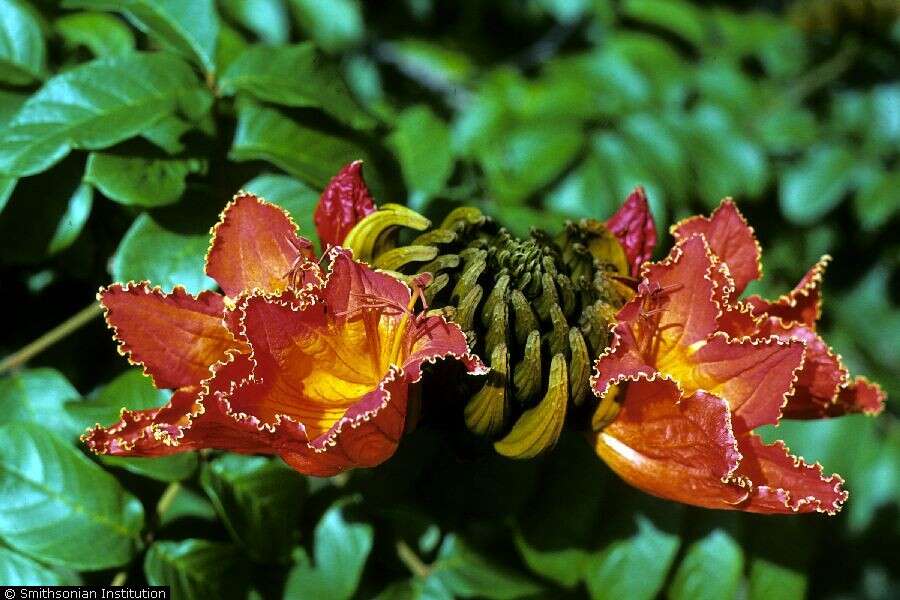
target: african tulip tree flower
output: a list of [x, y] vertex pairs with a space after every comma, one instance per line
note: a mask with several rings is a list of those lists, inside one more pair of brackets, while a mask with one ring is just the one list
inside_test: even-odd
[[420, 380], [422, 363], [449, 357], [460, 359], [472, 374], [485, 369], [469, 352], [463, 332], [440, 316], [426, 316], [415, 309], [421, 297], [420, 281], [414, 280], [412, 289], [401, 281], [353, 260], [348, 252], [335, 247], [326, 254], [331, 264], [326, 273], [314, 259], [309, 241], [297, 236], [294, 224], [283, 210], [243, 192], [227, 207], [215, 228], [207, 260], [207, 273], [217, 281], [227, 297], [209, 291], [193, 296], [178, 287], [169, 295], [147, 283], [114, 284], [98, 293], [121, 351], [134, 364], [140, 364], [158, 387], [176, 389], [170, 402], [159, 410], [123, 411], [119, 422], [107, 428], [96, 426], [82, 437], [93, 451], [118, 455], [156, 456], [203, 448], [278, 455], [300, 472], [315, 475], [332, 475], [348, 468], [377, 465], [393, 455], [404, 428], [409, 387]]
[[807, 418], [858, 411], [875, 412], [884, 396], [867, 382], [846, 383], [846, 371], [813, 330], [818, 311], [819, 266], [790, 295], [771, 304], [753, 296], [744, 304], [736, 299], [750, 281], [761, 275], [760, 252], [752, 232], [732, 202], [726, 200], [711, 218], [695, 217], [672, 227], [678, 242], [664, 261], [644, 265], [637, 293], [618, 313], [611, 348], [598, 359], [591, 387], [601, 399], [594, 421], [593, 443], [598, 454], [627, 482], [653, 495], [698, 506], [766, 513], [837, 512], [847, 497], [840, 475], [823, 476], [822, 468], [791, 455], [782, 441], [766, 445], [754, 431], [759, 426], [777, 424], [782, 416]]

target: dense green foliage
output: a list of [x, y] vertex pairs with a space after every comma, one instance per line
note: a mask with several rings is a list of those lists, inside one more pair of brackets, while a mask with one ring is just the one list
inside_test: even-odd
[[575, 217], [605, 218], [636, 184], [646, 185], [660, 230], [687, 214], [709, 211], [726, 194], [736, 197], [764, 244], [765, 280], [751, 291], [776, 295], [787, 290], [823, 252], [836, 257], [825, 283], [825, 334], [852, 369], [884, 384], [892, 399], [884, 417], [783, 424], [778, 432], [794, 450], [845, 476], [852, 496], [840, 517], [759, 517], [698, 510], [650, 499], [617, 480], [581, 440], [564, 437], [556, 451], [528, 463], [462, 452], [450, 435], [425, 425], [405, 440], [396, 456], [380, 468], [325, 480], [305, 479], [275, 460], [216, 453], [150, 459], [88, 458], [76, 438], [85, 426], [115, 421], [120, 407], [149, 408], [166, 401], [139, 372], [127, 369], [99, 319], [0, 381], [0, 584], [123, 581], [171, 585], [176, 598], [448, 598], [457, 597], [728, 598], [887, 598], [900, 596], [900, 354], [900, 314], [894, 306], [900, 199], [900, 24], [896, 2], [876, 0], [820, 0], [723, 3], [679, 0], [555, 0], [363, 3], [343, 0], [0, 0], [0, 275], [6, 311], [0, 353], [9, 354], [90, 303], [98, 285], [114, 280], [149, 279], [167, 289], [179, 283], [194, 291], [215, 285], [202, 273], [208, 226], [241, 186], [289, 209], [307, 236], [315, 237], [310, 213], [324, 184], [345, 162], [362, 157], [376, 201], [401, 201], [434, 217], [463, 202], [475, 204], [518, 232]]

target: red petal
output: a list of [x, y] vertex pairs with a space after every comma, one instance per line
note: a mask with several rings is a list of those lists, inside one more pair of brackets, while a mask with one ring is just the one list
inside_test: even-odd
[[775, 336], [784, 340], [799, 340], [805, 344], [806, 350], [804, 365], [798, 374], [795, 390], [784, 410], [784, 417], [789, 418], [819, 418], [827, 414], [830, 406], [836, 401], [839, 390], [846, 382], [848, 375], [838, 358], [821, 338], [811, 328], [794, 323], [788, 324], [775, 317], [762, 321], [758, 336]]
[[710, 338], [707, 343], [690, 353], [687, 363], [675, 365], [658, 364], [660, 371], [673, 377], [687, 394], [701, 388], [726, 400], [733, 414], [734, 428], [737, 433], [749, 431], [763, 424], [777, 424], [781, 414], [781, 410], [793, 390], [793, 384], [803, 363], [804, 345], [797, 341], [782, 341], [774, 337], [765, 340], [729, 339], [725, 334], [719, 333]]
[[768, 301], [755, 294], [747, 298], [747, 302], [752, 308], [755, 315], [777, 317], [788, 323], [800, 323], [814, 329], [821, 312], [821, 293], [820, 288], [825, 270], [831, 259], [829, 255], [825, 255], [808, 271], [791, 292], [782, 296], [777, 301]]
[[863, 413], [871, 415], [880, 414], [884, 409], [884, 404], [886, 400], [886, 394], [878, 384], [870, 381], [864, 377], [858, 375], [852, 383], [840, 390], [837, 400], [828, 410], [827, 416], [833, 417], [853, 413]]
[[142, 365], [146, 374], [150, 375], [158, 388], [177, 388], [194, 385], [209, 376], [209, 367], [223, 358], [227, 350], [244, 348], [243, 344], [236, 341], [223, 323], [224, 309], [223, 298], [217, 293], [206, 291], [195, 297], [189, 294], [182, 287], [176, 287], [171, 294], [165, 294], [158, 288], [145, 283], [116, 284], [100, 290], [98, 298], [106, 310], [106, 320], [119, 343], [118, 352], [128, 358], [130, 363]]
[[616, 213], [606, 222], [606, 226], [615, 236], [623, 247], [631, 269], [631, 274], [636, 276], [640, 272], [640, 268], [643, 263], [651, 258], [657, 239], [656, 229], [643, 187], [638, 186], [628, 197]]
[[607, 382], [621, 375], [652, 374], [661, 354], [672, 352], [684, 352], [693, 344], [704, 340], [716, 330], [719, 308], [714, 300], [715, 284], [711, 277], [715, 263], [702, 236], [693, 236], [675, 246], [665, 261], [646, 264], [643, 269], [645, 280], [639, 287], [639, 294], [620, 310], [611, 348], [597, 362], [598, 373], [594, 380], [594, 390], [603, 394]]
[[682, 399], [675, 382], [662, 379], [650, 380], [642, 375], [637, 381], [625, 383], [621, 408], [615, 420], [594, 437], [596, 453], [626, 482], [652, 495], [689, 504], [713, 508], [732, 508], [746, 498], [747, 491], [729, 481], [741, 458], [732, 430], [727, 404], [715, 396], [701, 392]]
[[253, 195], [241, 192], [230, 202], [222, 213], [219, 222], [212, 228], [212, 240], [206, 259], [206, 273], [216, 280], [226, 295], [234, 297], [245, 291], [258, 290], [274, 293], [285, 289], [290, 281], [290, 277], [300, 258], [314, 259], [311, 242], [296, 235], [297, 227], [284, 210]]
[[837, 513], [848, 496], [847, 492], [842, 489], [843, 479], [837, 474], [824, 478], [820, 464], [809, 465], [801, 458], [792, 455], [781, 440], [767, 446], [756, 434], [738, 435], [738, 445], [743, 457], [736, 475], [751, 482], [751, 494], [739, 508], [748, 512], [769, 513], [824, 512], [832, 515]]
[[672, 226], [670, 232], [679, 240], [695, 234], [704, 234], [714, 254], [728, 265], [735, 284], [735, 293], [739, 296], [750, 281], [760, 278], [762, 274], [761, 257], [761, 249], [755, 237], [754, 232], [731, 199], [725, 199], [709, 218], [701, 216], [690, 217]]
[[323, 250], [329, 246], [340, 246], [349, 231], [363, 218], [375, 210], [374, 202], [362, 176], [362, 161], [358, 160], [347, 165], [331, 180], [322, 193], [314, 215], [314, 220]]

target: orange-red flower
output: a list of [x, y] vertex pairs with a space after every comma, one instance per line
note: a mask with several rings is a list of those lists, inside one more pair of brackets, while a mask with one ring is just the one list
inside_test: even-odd
[[767, 445], [752, 431], [762, 425], [777, 424], [781, 417], [818, 417], [846, 412], [875, 410], [884, 397], [876, 387], [861, 381], [847, 386], [846, 373], [812, 328], [818, 312], [818, 283], [820, 268], [808, 275], [792, 295], [771, 303], [753, 297], [742, 303], [736, 299], [750, 281], [761, 275], [760, 252], [752, 231], [731, 201], [727, 201], [709, 218], [695, 217], [672, 227], [678, 242], [664, 261], [644, 265], [637, 295], [617, 314], [613, 346], [598, 359], [592, 385], [600, 399], [598, 431], [592, 436], [597, 453], [627, 482], [654, 495], [694, 505], [768, 513], [837, 512], [847, 496], [839, 475], [824, 476], [821, 467], [792, 456], [781, 441]]
[[643, 187], [638, 186], [628, 197], [616, 213], [606, 221], [606, 226], [617, 239], [624, 250], [631, 273], [636, 276], [639, 272], [642, 264], [651, 258], [657, 239], [656, 229]]
[[314, 221], [323, 249], [329, 246], [340, 246], [349, 231], [363, 218], [377, 209], [362, 176], [362, 161], [358, 160], [345, 166], [330, 182], [321, 196], [314, 214]]
[[329, 251], [330, 267], [326, 273], [314, 259], [311, 242], [298, 236], [292, 220], [280, 209], [249, 194], [240, 194], [228, 206], [213, 231], [206, 272], [218, 282], [226, 296], [206, 291], [194, 297], [178, 287], [169, 295], [145, 282], [112, 285], [98, 294], [122, 353], [152, 377], [159, 388], [175, 388], [171, 401], [159, 410], [123, 411], [119, 422], [107, 428], [96, 426], [83, 436], [94, 452], [151, 457], [202, 448], [219, 448], [238, 452], [276, 454], [305, 474], [330, 475], [349, 468], [378, 465], [393, 454], [404, 429], [409, 386], [420, 380], [422, 363], [448, 357], [459, 358], [473, 374], [485, 371], [479, 360], [469, 354], [464, 335], [457, 326], [438, 316], [427, 317], [414, 309], [422, 290], [353, 260], [347, 252], [336, 247]]

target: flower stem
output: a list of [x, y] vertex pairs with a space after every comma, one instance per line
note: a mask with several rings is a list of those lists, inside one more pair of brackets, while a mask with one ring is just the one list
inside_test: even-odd
[[171, 506], [181, 487], [180, 483], [176, 481], [169, 484], [164, 491], [157, 504], [156, 512], [159, 519]]
[[59, 325], [13, 354], [9, 355], [0, 362], [0, 375], [21, 366], [38, 354], [83, 326], [102, 314], [102, 308], [98, 303], [94, 302], [89, 305]]
[[116, 574], [109, 584], [112, 587], [117, 587], [122, 586], [126, 583], [128, 574], [127, 571], [123, 570], [116, 573]]
[[402, 540], [398, 540], [396, 544], [396, 549], [398, 557], [415, 577], [425, 578], [429, 576], [431, 572], [431, 567], [424, 563], [414, 551]]

